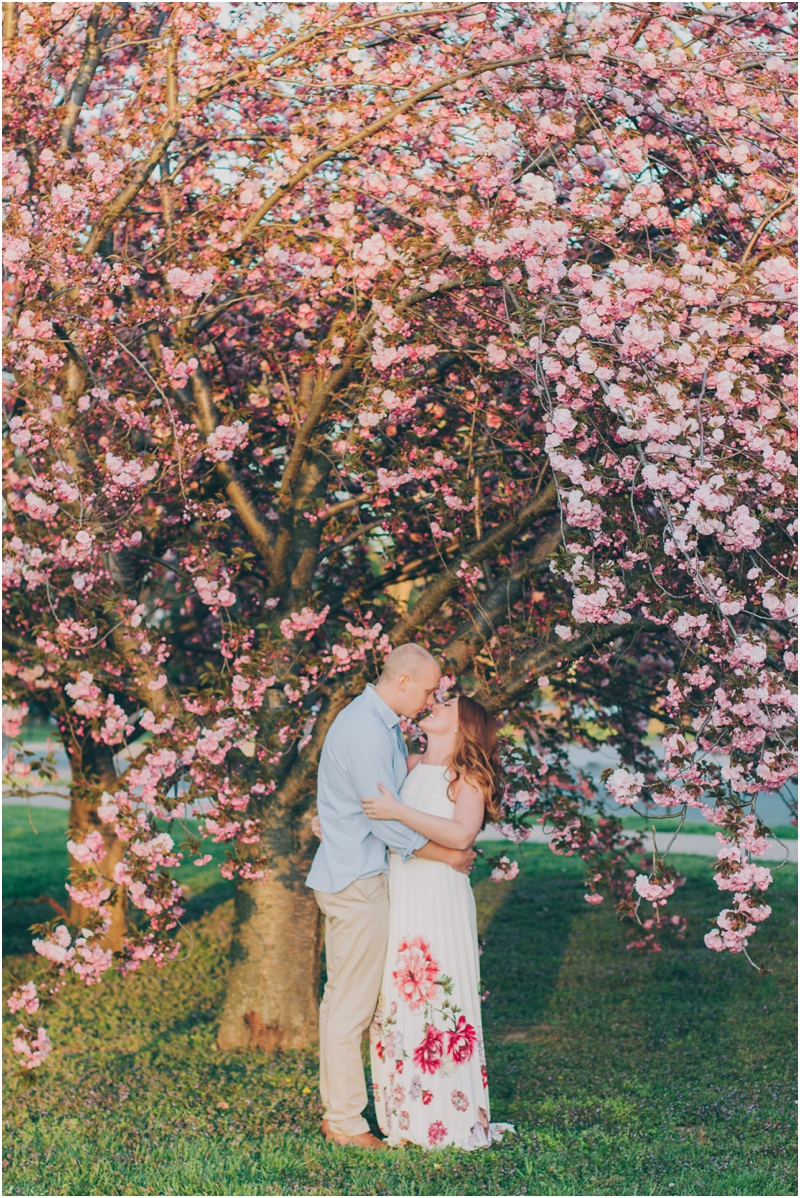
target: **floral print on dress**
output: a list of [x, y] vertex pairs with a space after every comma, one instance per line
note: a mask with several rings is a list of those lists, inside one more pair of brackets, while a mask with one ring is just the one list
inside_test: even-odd
[[[370, 1031], [373, 1049], [380, 1062], [389, 1064], [388, 1085], [384, 1087], [383, 1098], [388, 1122], [394, 1117], [401, 1131], [408, 1131], [411, 1117], [403, 1108], [407, 1102], [421, 1101], [424, 1107], [433, 1103], [433, 1091], [423, 1087], [423, 1078], [441, 1076], [443, 1080], [472, 1060], [476, 1050], [483, 1060], [482, 1038], [451, 997], [453, 986], [450, 978], [444, 975], [428, 941], [420, 936], [403, 938], [399, 943], [392, 981], [402, 1003], [423, 1017], [422, 1038], [410, 1054], [405, 1050], [403, 1034], [396, 1029], [398, 1002], [392, 1002], [387, 1016], [382, 993]], [[437, 1147], [448, 1135], [446, 1124], [440, 1118], [428, 1124], [429, 1147]], [[469, 1110], [470, 1100], [463, 1090], [454, 1088], [450, 1094], [451, 1105], [458, 1113]], [[407, 1090], [402, 1077], [409, 1054], [419, 1073], [414, 1073]], [[379, 1087], [375, 1087], [376, 1100], [379, 1096]]]
[[431, 1147], [435, 1147], [447, 1136], [447, 1129], [441, 1121], [435, 1121], [429, 1125], [428, 1134], [428, 1139]]
[[436, 1029], [432, 1024], [427, 1024], [425, 1030], [425, 1037], [420, 1045], [414, 1049], [414, 1063], [425, 1073], [433, 1074], [440, 1068], [444, 1052], [444, 1038], [442, 1032]]
[[477, 1039], [475, 1029], [468, 1023], [463, 1015], [458, 1018], [455, 1030], [448, 1033], [447, 1050], [452, 1059], [458, 1064], [468, 1061], [472, 1056], [475, 1049]]
[[[451, 1075], [454, 1067], [470, 1060], [476, 1048], [477, 1036], [475, 1028], [469, 1023], [459, 1007], [449, 1000], [452, 989], [451, 979], [442, 973], [428, 941], [420, 936], [403, 938], [398, 945], [396, 965], [391, 977], [401, 999], [415, 1012], [424, 1008], [423, 1038], [413, 1051], [413, 1061], [423, 1074], [434, 1074], [441, 1070], [443, 1076]], [[397, 1070], [402, 1072], [402, 1064], [399, 1059], [396, 1063]], [[437, 1016], [444, 1027], [437, 1026], [435, 1021]]]
[[392, 977], [401, 999], [407, 1003], [412, 1010], [417, 1010], [435, 997], [439, 983], [439, 963], [433, 958], [429, 945], [420, 935], [411, 939], [403, 939], [398, 948], [398, 957]]

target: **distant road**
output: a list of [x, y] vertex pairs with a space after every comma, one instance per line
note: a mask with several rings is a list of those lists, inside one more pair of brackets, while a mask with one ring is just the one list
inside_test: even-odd
[[[714, 858], [717, 854], [719, 843], [714, 835], [680, 832], [675, 838], [670, 851], [672, 853], [704, 856]], [[765, 853], [758, 857], [756, 861], [781, 861], [785, 859], [793, 863], [798, 862], [798, 840], [788, 840], [778, 843], [770, 843]], [[489, 829], [479, 834], [478, 841], [504, 842], [510, 846], [511, 842], [494, 829]], [[538, 826], [524, 843], [533, 844], [546, 844], [550, 837]], [[656, 832], [656, 845], [659, 852], [664, 852], [672, 837], [672, 833]], [[652, 845], [651, 834], [647, 833], [646, 846]]]

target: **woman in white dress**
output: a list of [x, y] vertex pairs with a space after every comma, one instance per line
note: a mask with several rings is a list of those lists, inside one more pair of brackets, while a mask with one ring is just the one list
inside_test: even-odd
[[[404, 863], [398, 854], [390, 852], [390, 923], [388, 949], [379, 1002], [370, 1031], [373, 1087], [378, 1121], [390, 1144], [412, 1143], [431, 1149], [454, 1145], [469, 1149], [483, 1147], [500, 1138], [501, 1125], [491, 1125], [481, 1021], [479, 961], [475, 904], [468, 877], [443, 864], [412, 857]], [[381, 797], [361, 801], [369, 818], [397, 820], [447, 847], [468, 848], [486, 821], [499, 818], [502, 789], [495, 722], [481, 705], [464, 695], [434, 707], [420, 725], [427, 737], [426, 753], [408, 757], [408, 773], [399, 802], [380, 785]]]

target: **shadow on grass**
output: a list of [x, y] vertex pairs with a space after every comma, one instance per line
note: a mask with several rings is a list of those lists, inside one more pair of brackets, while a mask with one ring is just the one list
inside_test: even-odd
[[533, 855], [523, 849], [520, 854], [522, 868], [520, 878], [512, 884], [483, 881], [476, 888], [479, 911], [487, 887], [500, 891], [500, 901], [495, 901], [487, 923], [481, 966], [482, 989], [488, 993], [482, 1012], [486, 1036], [498, 1043], [523, 1040], [544, 1014], [556, 985], [575, 919], [589, 913], [583, 901], [582, 868], [556, 859]]
[[46, 900], [38, 901], [27, 899], [13, 899], [3, 905], [3, 921], [2, 950], [3, 956], [33, 956], [31, 925], [50, 921], [55, 915], [54, 909]]
[[185, 925], [195, 922], [213, 911], [225, 902], [234, 897], [234, 883], [222, 880], [206, 887], [188, 898], [185, 904], [185, 912], [181, 919], [181, 923]]
[[[52, 896], [59, 893], [59, 888], [51, 887], [50, 892], [41, 899], [22, 897], [13, 898], [3, 904], [2, 956], [33, 956], [31, 925], [52, 920], [57, 912], [53, 902], [66, 907], [67, 899], [66, 892], [57, 899]], [[234, 896], [234, 883], [222, 880], [207, 886], [187, 898], [181, 922], [184, 927], [196, 923]], [[144, 924], [144, 920], [136, 918], [138, 913], [132, 912], [132, 921]]]

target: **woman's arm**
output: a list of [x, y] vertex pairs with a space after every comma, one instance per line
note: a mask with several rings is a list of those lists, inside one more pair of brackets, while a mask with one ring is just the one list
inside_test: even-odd
[[421, 848], [415, 850], [413, 856], [420, 859], [435, 861], [447, 865], [456, 871], [469, 875], [472, 869], [477, 853], [471, 848], [460, 850], [445, 847], [428, 839]]
[[398, 801], [378, 782], [381, 798], [366, 798], [361, 800], [366, 815], [372, 819], [398, 821], [443, 846], [456, 849], [465, 849], [471, 846], [481, 827], [484, 815], [484, 798], [477, 789], [462, 781], [456, 797], [454, 818], [450, 820], [420, 812]]

